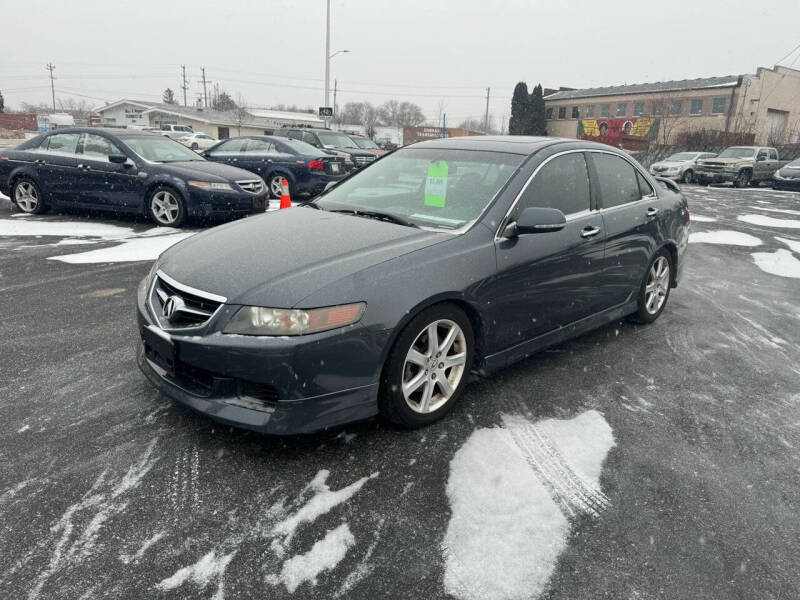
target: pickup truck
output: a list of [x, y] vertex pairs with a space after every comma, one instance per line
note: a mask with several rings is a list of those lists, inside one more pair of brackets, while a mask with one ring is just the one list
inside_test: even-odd
[[696, 169], [697, 182], [702, 185], [712, 183], [731, 182], [736, 187], [757, 186], [763, 181], [772, 181], [774, 173], [785, 165], [787, 161], [780, 161], [777, 150], [772, 147], [748, 146], [736, 146], [727, 148], [715, 158], [699, 160]]

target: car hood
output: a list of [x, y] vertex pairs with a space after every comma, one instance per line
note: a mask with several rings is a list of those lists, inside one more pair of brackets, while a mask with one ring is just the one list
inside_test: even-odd
[[186, 161], [163, 163], [159, 165], [173, 169], [173, 173], [185, 178], [194, 178], [203, 177], [207, 180], [212, 180], [216, 178], [221, 181], [229, 182], [230, 181], [252, 180], [258, 176], [248, 171], [227, 165], [205, 160], [200, 161]]
[[167, 250], [159, 259], [159, 268], [179, 283], [228, 298], [227, 303], [286, 308], [294, 306], [304, 298], [330, 284], [380, 263], [451, 238], [451, 234], [427, 231], [367, 218], [296, 207], [249, 218], [211, 229], [191, 237]]
[[796, 166], [787, 166], [789, 165], [783, 167], [778, 171], [781, 176], [789, 178], [800, 178], [800, 165]]

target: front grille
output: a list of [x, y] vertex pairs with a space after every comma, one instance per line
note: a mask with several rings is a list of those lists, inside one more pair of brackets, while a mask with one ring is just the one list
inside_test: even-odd
[[653, 170], [657, 172], [663, 172], [669, 169], [667, 168], [669, 167], [660, 166], [656, 166], [652, 168], [654, 169]]
[[264, 191], [265, 187], [263, 182], [260, 180], [244, 180], [242, 181], [238, 181], [236, 182], [239, 187], [245, 191], [254, 194], [259, 194]]
[[152, 285], [149, 298], [151, 310], [160, 327], [167, 329], [194, 327], [198, 327], [206, 323], [225, 301], [224, 298], [189, 288], [175, 281], [159, 271]]
[[707, 164], [702, 166], [702, 170], [714, 172], [721, 171], [724, 169], [723, 165], [711, 164]]
[[374, 161], [376, 157], [374, 156], [355, 156], [354, 159], [355, 164], [360, 165], [364, 165], [370, 163]]

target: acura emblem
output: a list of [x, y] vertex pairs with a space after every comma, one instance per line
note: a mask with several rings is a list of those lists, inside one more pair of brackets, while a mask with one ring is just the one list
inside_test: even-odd
[[168, 297], [163, 306], [162, 312], [164, 316], [168, 321], [172, 322], [174, 318], [177, 318], [179, 313], [182, 311], [185, 305], [181, 297], [174, 295]]

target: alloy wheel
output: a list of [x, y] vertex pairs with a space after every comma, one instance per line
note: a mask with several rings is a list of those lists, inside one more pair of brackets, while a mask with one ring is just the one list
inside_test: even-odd
[[435, 412], [449, 401], [463, 378], [466, 366], [467, 350], [466, 339], [460, 326], [449, 319], [441, 319], [430, 324], [418, 334], [407, 353], [402, 372], [402, 392], [407, 404], [414, 412], [424, 414]]
[[649, 271], [645, 291], [645, 309], [649, 314], [653, 315], [659, 312], [665, 301], [669, 289], [670, 279], [670, 267], [668, 259], [664, 256], [659, 256], [654, 262]]
[[171, 225], [175, 223], [180, 213], [180, 205], [176, 197], [170, 191], [162, 190], [153, 195], [151, 202], [151, 211], [155, 219], [160, 223], [164, 225]]
[[280, 198], [282, 194], [282, 182], [284, 178], [283, 176], [275, 176], [270, 179], [270, 190], [274, 198]]
[[37, 208], [39, 204], [39, 196], [38, 191], [33, 183], [27, 181], [23, 181], [16, 186], [14, 196], [15, 202], [20, 209], [27, 213], [33, 213]]

